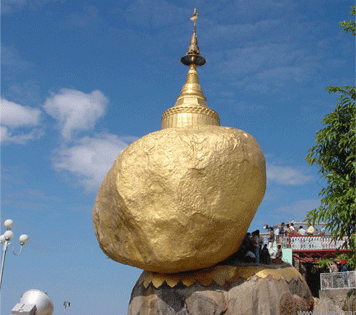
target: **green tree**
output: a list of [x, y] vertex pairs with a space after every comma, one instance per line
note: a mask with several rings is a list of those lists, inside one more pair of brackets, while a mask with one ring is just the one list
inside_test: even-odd
[[[345, 32], [347, 33], [350, 32], [355, 36], [356, 36], [356, 27], [355, 18], [354, 20], [346, 21], [344, 21], [340, 22], [340, 27], [343, 27]], [[356, 16], [356, 6], [351, 6], [352, 9], [350, 13], [351, 15]]]
[[[319, 194], [322, 198], [320, 207], [312, 210], [307, 215], [307, 220], [316, 224], [322, 222], [326, 223], [335, 240], [343, 239], [346, 234], [347, 238], [342, 247], [352, 249], [348, 262], [353, 268], [355, 267], [354, 254], [355, 247], [356, 183], [356, 87], [352, 86], [345, 86], [341, 87], [327, 87], [328, 93], [339, 93], [340, 96], [335, 110], [324, 117], [322, 121], [324, 128], [316, 132], [316, 145], [309, 149], [306, 159], [309, 165], [314, 165], [318, 166], [322, 177], [326, 180], [326, 187], [321, 189]], [[356, 21], [342, 21], [340, 26], [343, 27], [345, 32], [351, 32], [355, 37]], [[356, 16], [356, 7], [355, 5], [350, 13]]]

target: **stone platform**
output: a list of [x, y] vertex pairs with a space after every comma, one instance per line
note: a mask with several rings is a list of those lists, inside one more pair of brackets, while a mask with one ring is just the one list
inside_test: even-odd
[[132, 293], [128, 311], [128, 315], [147, 315], [159, 314], [166, 315], [209, 315], [223, 314], [228, 315], [264, 315], [295, 314], [299, 311], [309, 311], [313, 309], [313, 297], [304, 279], [294, 267], [286, 263], [267, 265], [248, 263], [236, 262], [232, 264], [220, 265], [198, 271], [176, 274], [162, 274], [144, 271], [137, 282]]

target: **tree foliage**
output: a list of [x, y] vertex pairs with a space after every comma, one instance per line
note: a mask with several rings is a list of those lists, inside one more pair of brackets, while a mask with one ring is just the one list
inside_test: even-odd
[[[322, 198], [320, 207], [309, 212], [307, 216], [308, 221], [316, 223], [324, 222], [336, 240], [343, 239], [344, 235], [349, 236], [342, 246], [351, 249], [356, 249], [355, 243], [356, 187], [356, 87], [348, 86], [341, 87], [327, 87], [328, 93], [339, 93], [340, 96], [335, 110], [324, 117], [322, 122], [325, 127], [316, 133], [316, 145], [309, 149], [306, 159], [309, 165], [315, 165], [319, 167], [319, 171], [326, 182], [326, 187], [322, 188], [319, 194]], [[351, 32], [355, 37], [355, 21], [344, 21], [340, 23], [346, 33]], [[356, 16], [356, 5], [350, 13]]]
[[[322, 188], [319, 194], [322, 198], [320, 207], [309, 212], [308, 215], [308, 220], [316, 223], [321, 222], [327, 223], [327, 227], [338, 240], [345, 235], [351, 238], [355, 231], [356, 195], [356, 87], [344, 86], [343, 88], [337, 87], [328, 87], [329, 93], [341, 93], [336, 109], [325, 117], [322, 122], [325, 127], [316, 133], [316, 145], [311, 148], [306, 159], [308, 163], [317, 165], [320, 169], [319, 171], [327, 184], [325, 188]], [[353, 246], [348, 241], [347, 247]]]
[[[343, 27], [345, 32], [347, 33], [350, 32], [355, 36], [356, 36], [356, 24], [355, 20], [352, 20], [348, 21], [344, 21], [340, 22], [340, 27]], [[356, 6], [351, 6], [352, 9], [350, 13], [351, 15], [356, 16]]]

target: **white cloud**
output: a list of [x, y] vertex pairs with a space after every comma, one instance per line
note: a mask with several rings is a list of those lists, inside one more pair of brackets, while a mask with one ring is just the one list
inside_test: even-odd
[[300, 185], [304, 184], [308, 182], [312, 179], [312, 177], [304, 174], [302, 170], [295, 168], [287, 166], [282, 166], [272, 165], [267, 163], [267, 179], [278, 184], [285, 185]]
[[41, 88], [39, 83], [35, 80], [29, 79], [31, 80], [27, 80], [20, 82], [11, 82], [6, 88], [6, 96], [14, 101], [18, 103], [37, 104], [41, 103]]
[[36, 10], [41, 7], [47, 4], [47, 3], [59, 1], [57, 0], [2, 0], [1, 7], [2, 14], [3, 13], [13, 13], [20, 10], [25, 9]]
[[313, 58], [305, 58], [308, 54], [307, 50], [301, 50], [297, 51], [292, 45], [271, 43], [257, 45], [256, 43], [251, 43], [242, 48], [227, 49], [222, 56], [222, 52], [213, 53], [211, 65], [214, 69], [214, 72], [218, 72], [221, 77], [230, 78], [230, 84], [243, 90], [255, 92], [270, 93], [276, 90], [281, 91], [289, 82], [306, 82], [310, 81], [314, 72], [316, 67]]
[[16, 127], [29, 126], [38, 125], [40, 120], [41, 110], [27, 106], [23, 106], [7, 100], [5, 99], [1, 99], [1, 124], [10, 127]]
[[275, 83], [279, 86], [283, 86], [285, 81], [291, 81], [293, 80], [297, 82], [302, 82], [305, 74], [302, 68], [297, 66], [287, 66], [283, 67], [277, 67], [273, 69], [270, 69], [266, 71], [263, 71], [256, 75], [256, 78], [260, 80], [261, 81], [268, 80], [272, 78], [275, 78]]
[[85, 187], [87, 191], [97, 191], [105, 176], [117, 157], [121, 151], [127, 147], [129, 143], [136, 139], [135, 137], [120, 138], [115, 135], [106, 133], [104, 134], [97, 135], [93, 138], [89, 137], [84, 137], [76, 142], [73, 146], [63, 146], [54, 151], [55, 155], [53, 159], [54, 166], [57, 171], [67, 171], [74, 175], [78, 182]]
[[[42, 112], [38, 109], [27, 106], [23, 106], [5, 99], [1, 99], [1, 113], [0, 140], [2, 144], [6, 143], [10, 143], [25, 144], [27, 141], [40, 138], [43, 134], [43, 131], [39, 128], [33, 128], [38, 125], [39, 125]], [[22, 130], [27, 127], [26, 131]], [[31, 128], [30, 132], [27, 128]]]
[[171, 25], [182, 19], [177, 19], [177, 17], [187, 18], [192, 12], [192, 10], [188, 10], [164, 0], [155, 0], [151, 1], [137, 0], [135, 1], [131, 1], [131, 5], [126, 9], [124, 15], [127, 20], [132, 23], [136, 23], [142, 25], [152, 25], [153, 27], [157, 27], [165, 25]]
[[99, 20], [100, 22], [99, 10], [93, 5], [87, 5], [89, 6], [85, 6], [83, 11], [81, 12], [76, 13], [72, 13], [68, 16], [67, 20], [63, 25], [64, 28], [76, 28], [87, 27], [95, 25]]
[[[252, 75], [259, 75], [264, 72], [277, 69], [277, 73], [272, 73], [267, 76], [269, 77], [278, 78], [281, 72], [287, 69], [289, 72], [295, 68], [305, 70], [307, 70], [309, 66], [315, 67], [315, 57], [309, 55], [308, 49], [297, 49], [296, 44], [264, 43], [262, 40], [250, 43], [243, 47], [233, 48], [224, 52], [224, 62], [218, 64], [221, 70], [226, 74], [242, 77], [247, 74]], [[259, 78], [256, 79], [266, 79], [265, 77]]]
[[1, 63], [3, 68], [9, 72], [23, 71], [33, 66], [34, 65], [30, 62], [29, 62], [24, 59], [16, 48], [12, 46], [2, 45], [1, 50]]
[[0, 138], [2, 143], [7, 139], [9, 138], [10, 134], [8, 130], [9, 129], [4, 126], [0, 126]]
[[6, 127], [4, 126], [0, 126], [0, 142], [3, 144], [13, 143], [20, 144], [24, 144], [30, 140], [34, 140], [38, 139], [42, 137], [44, 133], [43, 130], [39, 129], [34, 129], [29, 132], [25, 133], [26, 132], [17, 132], [19, 131], [14, 132], [10, 130]]
[[95, 90], [88, 94], [74, 89], [62, 89], [56, 94], [54, 94], [47, 98], [45, 103], [43, 106], [46, 112], [51, 116], [58, 121], [62, 136], [66, 141], [70, 141], [74, 132], [92, 129], [99, 118], [105, 114], [107, 104], [109, 100], [100, 91]]
[[[319, 36], [320, 30], [328, 26], [328, 23], [305, 22], [299, 18], [291, 21], [286, 14], [277, 14], [277, 9], [270, 13], [262, 19], [256, 18], [259, 14], [252, 9], [253, 17], [249, 19], [238, 18], [228, 23], [224, 20], [212, 19], [209, 23], [209, 31], [198, 36], [201, 40], [201, 49], [204, 55], [209, 57], [209, 63], [220, 76], [215, 75], [214, 80], [220, 80], [220, 77], [229, 78], [230, 84], [236, 86], [241, 90], [265, 93], [282, 92], [291, 83], [303, 84], [308, 83], [314, 84], [323, 78], [326, 70], [321, 65], [328, 65], [327, 70], [336, 69], [337, 65], [346, 62], [346, 56], [335, 56], [330, 49], [325, 51], [326, 46], [330, 47], [339, 42], [337, 38], [328, 39], [326, 44], [324, 38]], [[241, 6], [236, 15], [243, 14]], [[276, 7], [283, 4], [278, 1], [274, 3]], [[293, 12], [288, 8], [283, 8], [284, 4], [281, 8]], [[224, 51], [220, 50], [222, 45], [225, 47]], [[306, 43], [305, 38], [310, 38]], [[230, 11], [225, 14], [231, 15]], [[290, 29], [296, 32], [287, 31]], [[248, 20], [257, 22], [247, 22]], [[288, 29], [284, 26], [289, 25]]]
[[280, 218], [283, 222], [283, 220], [288, 221], [289, 218], [297, 221], [300, 220], [300, 221], [305, 220], [308, 212], [315, 208], [316, 208], [320, 206], [320, 199], [308, 199], [306, 200], [298, 200], [293, 202], [292, 204], [280, 207], [274, 210], [275, 215], [273, 216], [276, 218]]
[[[283, 20], [279, 18], [277, 19], [270, 19], [260, 20], [254, 23], [237, 24], [235, 20], [233, 23], [224, 24], [227, 22], [225, 21], [221, 22], [213, 21], [209, 21], [209, 32], [203, 32], [198, 36], [203, 40], [201, 40], [207, 48], [215, 50], [221, 50], [221, 45], [222, 43], [229, 47], [239, 46], [239, 42], [248, 40], [262, 34], [264, 36], [268, 35], [269, 32], [272, 32], [279, 28], [283, 25]], [[265, 44], [261, 40], [260, 45]]]
[[10, 13], [21, 9], [26, 5], [27, 1], [28, 0], [3, 0], [1, 6], [1, 11], [4, 13]]

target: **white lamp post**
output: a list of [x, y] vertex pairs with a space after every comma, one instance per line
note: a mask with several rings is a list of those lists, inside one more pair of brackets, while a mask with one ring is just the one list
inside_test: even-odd
[[23, 245], [27, 243], [29, 239], [29, 238], [26, 234], [22, 234], [19, 238], [20, 246], [21, 244], [19, 253], [15, 253], [13, 244], [9, 241], [14, 237], [14, 233], [11, 230], [12, 226], [13, 228], [14, 222], [10, 219], [6, 219], [8, 220], [5, 220], [4, 224], [7, 230], [4, 234], [0, 235], [0, 244], [1, 242], [3, 247], [2, 250], [3, 251], [2, 256], [1, 268], [0, 277], [0, 291], [1, 293], [1, 288], [3, 276], [4, 267], [6, 254], [7, 252], [8, 246], [11, 245], [13, 254], [18, 255], [20, 255], [22, 251]]

